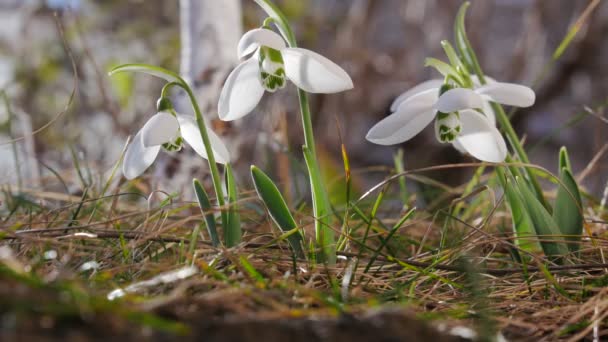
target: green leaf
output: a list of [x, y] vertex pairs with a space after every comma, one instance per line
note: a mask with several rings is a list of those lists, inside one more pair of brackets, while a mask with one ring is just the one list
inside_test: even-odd
[[[404, 152], [403, 148], [399, 148], [397, 152], [394, 154], [393, 159], [395, 167], [395, 171], [397, 174], [401, 174], [405, 172], [404, 163]], [[398, 179], [400, 190], [400, 195], [404, 208], [406, 208], [408, 203], [409, 197], [407, 189], [406, 177], [401, 175]]]
[[568, 247], [566, 245], [556, 222], [534, 194], [530, 190], [525, 183], [521, 181], [516, 181], [523, 202], [533, 224], [537, 235], [540, 235], [541, 245], [545, 253], [549, 257], [555, 258], [559, 261], [569, 253]]
[[136, 72], [143, 73], [158, 77], [163, 79], [169, 82], [174, 82], [178, 83], [185, 84], [185, 81], [177, 74], [169, 70], [156, 66], [144, 64], [124, 64], [118, 66], [114, 68], [109, 72], [109, 76], [124, 72]]
[[229, 207], [227, 213], [227, 224], [224, 228], [224, 233], [225, 243], [227, 247], [232, 247], [241, 242], [242, 234], [240, 215], [238, 211], [238, 195], [237, 188], [231, 164], [226, 164], [225, 175], [225, 179], [228, 197], [227, 202]]
[[266, 280], [262, 274], [256, 270], [254, 266], [244, 257], [240, 255], [239, 260], [240, 262], [243, 267], [248, 275], [260, 285], [266, 284]]
[[459, 83], [463, 83], [461, 78], [459, 74], [455, 68], [448, 64], [440, 60], [430, 57], [425, 59], [425, 67], [432, 67], [434, 68], [445, 77], [451, 76], [456, 79]]
[[[297, 227], [296, 222], [291, 214], [285, 201], [278, 188], [268, 176], [253, 164], [251, 167], [251, 176], [258, 196], [266, 206], [269, 212], [271, 217], [275, 223], [282, 231], [286, 233], [291, 231]], [[304, 257], [305, 255], [302, 245], [303, 241], [301, 233], [292, 234], [288, 237], [288, 241], [297, 257]]]
[[468, 38], [466, 34], [465, 24], [465, 20], [466, 12], [469, 6], [470, 6], [470, 2], [467, 1], [462, 4], [458, 12], [456, 17], [454, 30], [455, 36], [455, 43], [458, 50], [460, 52], [461, 60], [469, 70], [474, 70], [475, 61], [476, 57], [472, 55], [470, 49], [469, 50]]
[[567, 149], [565, 146], [562, 146], [559, 152], [559, 169], [560, 171], [565, 168], [566, 169], [572, 174], [572, 170], [570, 161]]
[[505, 193], [511, 212], [513, 224], [513, 230], [516, 238], [515, 243], [516, 245], [525, 250], [532, 252], [536, 252], [540, 250], [540, 247], [536, 239], [533, 238], [536, 236], [534, 225], [515, 187], [514, 182], [507, 182], [505, 185]]
[[316, 159], [311, 151], [308, 147], [303, 146], [303, 152], [309, 174], [311, 185], [311, 192], [313, 205], [313, 209], [315, 216], [315, 232], [317, 247], [321, 249], [321, 254], [319, 259], [331, 265], [335, 264], [336, 256], [335, 236], [334, 232], [331, 228], [331, 223], [332, 219], [331, 210], [322, 181]]
[[[562, 167], [560, 173], [560, 185], [558, 189], [553, 212], [553, 217], [559, 228], [562, 234], [566, 235], [566, 239], [574, 242], [567, 245], [571, 251], [578, 251], [580, 239], [583, 232], [583, 216], [581, 212], [582, 205], [582, 201], [579, 189], [575, 180], [571, 173], [567, 167]], [[560, 166], [562, 161], [560, 157]]]
[[204, 216], [206, 227], [211, 239], [213, 247], [218, 247], [220, 244], [220, 242], [217, 231], [215, 218], [212, 210], [210, 201], [206, 192], [200, 182], [196, 179], [193, 180], [193, 185], [200, 209]]
[[451, 44], [446, 40], [442, 40], [441, 43], [445, 53], [449, 60], [451, 65], [455, 68], [458, 67], [465, 68], [466, 71], [466, 67], [462, 62]]

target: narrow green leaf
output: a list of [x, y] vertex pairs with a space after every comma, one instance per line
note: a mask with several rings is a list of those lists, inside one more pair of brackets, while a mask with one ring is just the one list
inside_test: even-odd
[[89, 187], [88, 187], [86, 188], [85, 188], [83, 193], [81, 197], [81, 200], [78, 205], [75, 211], [73, 212], [72, 217], [68, 226], [69, 227], [73, 226], [77, 222], [78, 216], [86, 200], [88, 195]]
[[349, 202], [350, 204], [352, 182], [351, 175], [351, 169], [347, 151], [345, 146], [342, 142], [341, 146], [341, 150], [344, 168], [345, 176], [345, 185], [346, 187], [345, 202], [348, 208]]
[[567, 149], [565, 146], [562, 146], [559, 152], [559, 169], [560, 171], [565, 168], [566, 169], [572, 174], [572, 170], [570, 161]]
[[68, 146], [70, 150], [71, 155], [74, 168], [75, 169], [82, 186], [83, 189], [89, 187], [89, 182], [85, 178], [84, 174], [83, 174], [81, 165], [80, 164], [80, 159], [77, 152], [72, 144], [69, 144]]
[[239, 260], [241, 264], [249, 276], [253, 279], [260, 285], [266, 284], [266, 280], [262, 274], [256, 270], [254, 266], [247, 260], [248, 259], [240, 255]]
[[455, 38], [455, 43], [458, 50], [460, 52], [461, 60], [469, 70], [474, 70], [475, 60], [475, 56], [471, 55], [468, 45], [468, 39], [466, 35], [465, 21], [466, 12], [471, 3], [467, 1], [462, 4], [458, 12], [456, 17], [454, 30]]
[[507, 182], [505, 186], [505, 193], [511, 212], [513, 224], [513, 230], [516, 237], [515, 244], [521, 248], [528, 251], [533, 252], [539, 251], [540, 247], [536, 239], [533, 238], [536, 236], [533, 223], [515, 187], [516, 185], [512, 182]]
[[456, 67], [466, 68], [466, 67], [462, 62], [451, 44], [446, 40], [442, 40], [441, 43], [445, 53], [449, 60], [451, 65], [455, 68]]
[[[341, 144], [341, 149], [344, 168], [345, 180], [345, 196], [344, 198], [345, 208], [342, 220], [342, 225], [341, 232], [345, 232], [339, 236], [336, 248], [338, 250], [343, 250], [346, 245], [347, 241], [346, 237], [350, 235], [350, 230], [348, 216], [350, 215], [351, 197], [351, 191], [352, 185], [350, 164], [348, 154], [344, 143]], [[339, 128], [338, 133], [340, 137], [340, 141], [342, 141], [342, 137]]]
[[321, 249], [321, 260], [329, 264], [335, 264], [336, 256], [335, 235], [331, 227], [331, 210], [322, 181], [316, 159], [310, 149], [303, 145], [303, 152], [309, 174], [311, 185], [311, 190], [313, 205], [313, 210], [315, 214], [315, 230], [317, 247]]
[[[583, 216], [581, 212], [582, 205], [582, 201], [579, 189], [575, 180], [571, 173], [566, 166], [560, 169], [560, 184], [558, 189], [553, 212], [553, 217], [559, 228], [562, 234], [566, 235], [566, 239], [574, 242], [567, 245], [571, 251], [578, 251], [582, 233], [583, 233]], [[562, 165], [562, 155], [560, 152], [560, 165]]]
[[228, 223], [226, 227], [224, 227], [224, 236], [226, 247], [232, 247], [241, 242], [242, 234], [241, 224], [237, 201], [238, 201], [238, 192], [231, 164], [226, 164], [225, 175], [225, 179], [228, 197], [227, 199], [227, 203], [229, 207], [227, 213], [227, 219]]
[[[399, 148], [397, 152], [393, 156], [395, 168], [395, 172], [398, 174], [404, 173], [405, 171], [403, 160], [404, 158], [404, 152], [402, 148]], [[407, 189], [406, 177], [401, 175], [398, 179], [400, 190], [400, 196], [402, 200], [404, 208], [407, 207], [409, 196]]]
[[518, 186], [519, 191], [523, 202], [533, 224], [537, 235], [541, 235], [541, 245], [546, 255], [553, 258], [562, 258], [568, 254], [568, 249], [556, 222], [537, 198], [528, 188], [526, 184], [523, 181], [519, 180], [515, 182]]
[[591, 0], [588, 5], [580, 16], [576, 21], [569, 29], [566, 35], [557, 48], [554, 52], [552, 56], [553, 61], [558, 60], [564, 53], [571, 44], [577, 34], [588, 20], [593, 12], [597, 7], [600, 3], [600, 0]]
[[432, 67], [436, 69], [439, 73], [446, 77], [450, 76], [454, 78], [460, 83], [462, 84], [462, 80], [459, 74], [455, 68], [448, 64], [442, 61], [435, 58], [430, 57], [425, 59], [425, 67]]
[[193, 185], [200, 209], [204, 216], [206, 227], [211, 239], [213, 247], [218, 247], [220, 244], [220, 242], [217, 231], [215, 218], [213, 213], [211, 209], [211, 204], [207, 194], [200, 182], [196, 179], [193, 180]]
[[392, 237], [401, 227], [415, 212], [416, 208], [412, 208], [392, 227], [389, 233], [382, 243], [378, 247], [370, 259], [364, 270], [364, 273], [367, 273], [375, 261], [382, 250], [388, 243]]
[[548, 283], [552, 284], [558, 293], [559, 293], [563, 296], [568, 299], [572, 299], [572, 298], [568, 292], [561, 286], [557, 280], [545, 265], [539, 263], [538, 266], [542, 273], [545, 277], [546, 278]]
[[109, 76], [119, 73], [126, 72], [136, 72], [143, 73], [158, 77], [163, 79], [169, 82], [175, 82], [185, 84], [185, 81], [177, 74], [169, 70], [156, 66], [144, 64], [124, 64], [118, 66], [114, 68], [109, 72]]
[[[268, 176], [253, 164], [251, 167], [251, 176], [258, 196], [268, 209], [271, 217], [277, 226], [285, 233], [289, 232], [298, 227], [290, 212], [288, 207], [278, 188]], [[301, 233], [289, 234], [287, 239], [297, 257], [304, 257], [305, 255], [303, 248], [303, 239]]]

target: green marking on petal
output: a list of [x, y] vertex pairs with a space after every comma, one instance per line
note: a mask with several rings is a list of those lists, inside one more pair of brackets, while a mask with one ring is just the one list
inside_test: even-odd
[[260, 74], [263, 87], [269, 92], [273, 92], [286, 86], [286, 77], [283, 58], [280, 51], [264, 46], [259, 51], [259, 58]]
[[447, 119], [450, 115], [450, 113], [448, 113], [438, 112], [436, 118], [439, 120], [443, 120]]
[[181, 150], [182, 149], [184, 140], [181, 136], [178, 136], [177, 138], [170, 142], [169, 142], [162, 144], [162, 148], [168, 152], [176, 152]]
[[461, 131], [461, 126], [459, 114], [458, 112], [446, 113], [438, 112], [436, 117], [435, 124], [435, 131], [437, 140], [442, 143], [450, 143], [454, 141]]

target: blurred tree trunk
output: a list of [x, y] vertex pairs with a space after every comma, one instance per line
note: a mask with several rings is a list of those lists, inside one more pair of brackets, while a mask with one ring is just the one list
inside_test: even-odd
[[[233, 157], [238, 155], [242, 140], [236, 136], [236, 130], [224, 131], [221, 124], [217, 123], [217, 104], [223, 84], [227, 76], [239, 62], [237, 51], [238, 42], [243, 33], [241, 0], [180, 0], [180, 24], [181, 50], [180, 73], [194, 88], [202, 110], [208, 120], [213, 120], [216, 133], [231, 135], [225, 138], [223, 142], [227, 143]], [[238, 128], [239, 123], [235, 123]]]
[[223, 82], [227, 75], [238, 62], [236, 48], [243, 31], [242, 24], [242, 12], [240, 0], [180, 0], [180, 19], [181, 53], [180, 72], [183, 77], [195, 87], [205, 109], [210, 105], [215, 106]]
[[[240, 141], [236, 136], [224, 136], [228, 133], [222, 131], [217, 119], [217, 105], [222, 86], [227, 76], [238, 62], [237, 49], [238, 42], [243, 32], [241, 0], [180, 0], [180, 38], [181, 42], [180, 61], [180, 74], [193, 88], [203, 114], [208, 123], [208, 127], [223, 137], [223, 141], [227, 144], [233, 159], [237, 157], [240, 146]], [[193, 153], [181, 155], [179, 167], [170, 164], [168, 159], [164, 159], [163, 173], [156, 178], [162, 183], [167, 182], [171, 184], [162, 184], [176, 188], [182, 187], [190, 195], [189, 186], [192, 177], [201, 177], [200, 170], [207, 170], [202, 165], [200, 157]], [[179, 112], [193, 114], [189, 100], [182, 94], [179, 98], [175, 98], [173, 102]]]

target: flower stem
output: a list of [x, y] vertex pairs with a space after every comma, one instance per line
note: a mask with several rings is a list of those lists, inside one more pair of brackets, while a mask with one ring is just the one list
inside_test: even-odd
[[320, 259], [330, 264], [334, 264], [336, 259], [335, 242], [335, 238], [334, 233], [331, 228], [331, 209], [326, 190], [322, 180], [317, 158], [313, 132], [311, 116], [307, 93], [302, 90], [298, 89], [305, 141], [303, 148], [305, 159], [309, 173], [309, 177], [311, 185], [311, 192], [313, 203], [313, 208], [315, 219], [315, 232], [317, 247], [320, 248]]
[[303, 129], [304, 133], [305, 145], [311, 152], [316, 158], [316, 148], [314, 138], [312, 120], [310, 111], [310, 107], [307, 93], [300, 89], [298, 89], [298, 95], [300, 106], [302, 119]]
[[[487, 83], [484, 74], [474, 51], [466, 34], [464, 26], [464, 12], [469, 5], [467, 1], [461, 8], [462, 13], [459, 13], [459, 20], [457, 20], [456, 27], [457, 38], [463, 44], [462, 48], [466, 50], [467, 59], [482, 85]], [[502, 128], [507, 136], [511, 146], [522, 163], [529, 164], [529, 159], [525, 151], [502, 106], [499, 104], [492, 102], [491, 105]], [[551, 208], [544, 197], [541, 187], [532, 169], [526, 167], [525, 169], [529, 180], [537, 197], [544, 207], [549, 210]]]
[[[303, 147], [303, 151], [309, 174], [313, 204], [313, 208], [315, 219], [315, 229], [317, 248], [320, 248], [320, 259], [329, 264], [334, 264], [336, 259], [335, 246], [335, 238], [333, 230], [331, 228], [331, 208], [327, 194], [326, 188], [323, 184], [317, 158], [308, 94], [304, 91], [298, 88], [298, 94], [304, 134], [305, 143]], [[287, 19], [280, 9], [269, 0], [254, 0], [272, 19], [275, 24], [290, 47], [295, 48], [297, 44], [293, 30], [291, 28]]]
[[222, 225], [223, 229], [227, 229], [228, 217], [227, 213], [224, 209], [225, 202], [222, 185], [222, 181], [220, 175], [207, 131], [203, 116], [197, 101], [190, 87], [184, 82], [174, 83], [185, 90], [191, 102], [191, 104], [195, 113], [195, 117], [203, 142], [205, 149], [215, 191], [219, 208], [220, 206], [221, 213]]

